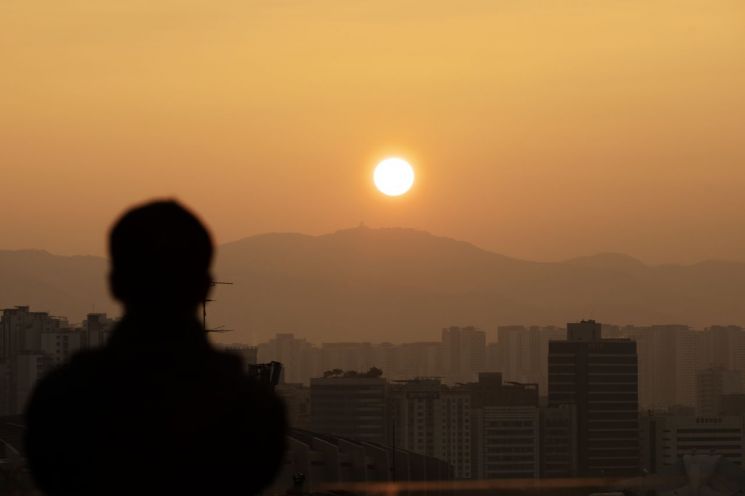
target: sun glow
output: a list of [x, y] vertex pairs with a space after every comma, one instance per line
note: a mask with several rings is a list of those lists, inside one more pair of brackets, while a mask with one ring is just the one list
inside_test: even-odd
[[400, 196], [408, 192], [411, 188], [415, 179], [415, 174], [411, 165], [406, 161], [400, 158], [393, 157], [382, 160], [376, 167], [373, 176], [374, 182], [377, 189], [384, 194], [388, 196]]

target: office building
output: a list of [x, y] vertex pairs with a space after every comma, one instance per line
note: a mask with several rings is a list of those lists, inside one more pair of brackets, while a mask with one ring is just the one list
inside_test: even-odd
[[0, 400], [0, 415], [16, 415], [22, 413], [35, 383], [50, 369], [68, 358], [81, 347], [81, 333], [72, 329], [65, 319], [51, 316], [46, 312], [32, 312], [28, 306], [18, 306], [2, 310], [0, 321], [0, 392], [3, 396]]
[[473, 428], [476, 434], [474, 438], [475, 479], [514, 478], [538, 478], [540, 474], [540, 412], [537, 406], [528, 407], [512, 406], [484, 406], [474, 410]]
[[646, 414], [641, 416], [642, 467], [650, 473], [659, 473], [679, 462], [684, 455], [699, 454], [718, 455], [741, 467], [745, 461], [745, 419], [741, 416], [714, 416], [710, 417], [692, 416], [679, 416], [667, 414]]
[[557, 406], [541, 408], [541, 477], [548, 478], [562, 478], [573, 477], [577, 475], [577, 422], [574, 405], [567, 404]]
[[538, 388], [536, 384], [504, 383], [501, 373], [486, 372], [478, 374], [478, 382], [464, 384], [461, 389], [469, 392], [471, 396], [473, 443], [472, 463], [473, 467], [473, 477], [479, 479], [502, 478], [533, 478], [539, 476], [540, 468], [539, 446], [540, 414], [538, 406]]
[[70, 328], [44, 332], [41, 335], [41, 344], [40, 348], [41, 354], [46, 355], [49, 360], [49, 364], [54, 367], [58, 366], [69, 360], [73, 354], [80, 350], [83, 345], [83, 333], [78, 330], [68, 329]]
[[46, 312], [32, 312], [28, 306], [19, 306], [2, 310], [2, 317], [0, 321], [0, 360], [6, 360], [11, 359], [22, 352], [32, 352], [41, 350], [41, 334], [68, 327], [67, 322], [63, 319], [52, 317]]
[[638, 387], [636, 342], [626, 339], [602, 339], [600, 324], [592, 320], [567, 325], [567, 340], [558, 340], [549, 342], [549, 380], [548, 403], [551, 408], [569, 404], [575, 408], [577, 423], [577, 471], [579, 476], [619, 476], [636, 474], [639, 469]]
[[395, 418], [394, 440], [396, 445], [421, 455], [432, 456], [449, 462], [453, 467], [456, 478], [472, 478], [472, 463], [471, 396], [468, 391], [446, 386], [438, 379], [419, 378], [403, 381], [394, 387], [392, 394], [392, 405]]
[[388, 381], [381, 377], [341, 377], [312, 378], [310, 385], [311, 411], [311, 429], [316, 432], [325, 433], [356, 440], [384, 444], [389, 441], [390, 424], [392, 420], [388, 414]]

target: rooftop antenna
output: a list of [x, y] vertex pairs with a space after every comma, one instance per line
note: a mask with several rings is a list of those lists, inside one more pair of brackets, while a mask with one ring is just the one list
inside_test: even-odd
[[[233, 331], [230, 329], [224, 329], [224, 326], [220, 326], [214, 329], [209, 329], [207, 326], [207, 303], [215, 300], [206, 297], [203, 301], [202, 315], [203, 321], [203, 325], [206, 332], [220, 332], [220, 333]], [[234, 285], [230, 282], [213, 281], [210, 283], [210, 287], [213, 287], [217, 285]]]

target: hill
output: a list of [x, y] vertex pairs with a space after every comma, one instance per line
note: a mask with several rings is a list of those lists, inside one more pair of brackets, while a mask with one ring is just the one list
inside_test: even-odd
[[[237, 331], [221, 338], [230, 341], [262, 340], [278, 332], [292, 332], [315, 341], [405, 341], [437, 339], [441, 327], [454, 324], [473, 324], [490, 330], [501, 324], [558, 324], [582, 318], [594, 318], [603, 322], [630, 323], [745, 324], [745, 308], [739, 302], [745, 291], [745, 264], [709, 261], [691, 265], [650, 266], [622, 254], [602, 254], [555, 263], [539, 263], [505, 257], [464, 242], [409, 229], [373, 229], [362, 227], [320, 236], [276, 233], [254, 236], [219, 247], [215, 276], [234, 285], [217, 287], [209, 311], [211, 325], [224, 325]], [[106, 261], [96, 257], [59, 257], [43, 252], [0, 252], [0, 305], [27, 304], [78, 320], [95, 305], [98, 311], [114, 311], [105, 289]]]

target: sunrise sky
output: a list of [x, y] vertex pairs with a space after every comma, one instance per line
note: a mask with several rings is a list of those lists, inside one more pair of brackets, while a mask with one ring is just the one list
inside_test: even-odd
[[[357, 225], [414, 227], [476, 243], [485, 248], [518, 258], [556, 260], [604, 251], [628, 253], [649, 262], [690, 262], [708, 258], [745, 259], [745, 2], [708, 0], [545, 1], [491, 0], [248, 0], [3, 0], [0, 9], [0, 249], [40, 248], [61, 254], [103, 254], [105, 230], [125, 206], [155, 196], [177, 196], [204, 216], [220, 243], [271, 230], [318, 234]], [[417, 170], [417, 182], [409, 194], [387, 198], [372, 187], [372, 169], [380, 159], [393, 155], [407, 158]]]

